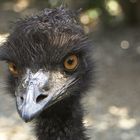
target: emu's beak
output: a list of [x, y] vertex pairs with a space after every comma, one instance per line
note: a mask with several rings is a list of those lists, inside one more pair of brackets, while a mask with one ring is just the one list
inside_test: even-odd
[[59, 100], [61, 100], [60, 99], [62, 95], [66, 90], [70, 83], [65, 81], [67, 80], [62, 74], [58, 73], [58, 72], [50, 75], [50, 73], [48, 72], [43, 72], [43, 70], [39, 70], [37, 73], [33, 73], [29, 70], [28, 70], [25, 76], [22, 80], [23, 81], [19, 86], [16, 92], [17, 106], [18, 111], [20, 115], [26, 122], [31, 120], [42, 112], [42, 111], [50, 106]]

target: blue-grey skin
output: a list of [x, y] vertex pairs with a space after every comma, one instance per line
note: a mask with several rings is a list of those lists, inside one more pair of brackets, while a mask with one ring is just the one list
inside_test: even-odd
[[53, 104], [57, 101], [62, 99], [63, 98], [63, 94], [64, 92], [66, 97], [66, 93], [65, 92], [67, 88], [76, 82], [75, 78], [71, 78], [67, 77], [67, 78], [62, 74], [59, 72], [47, 72], [42, 69], [41, 69], [35, 73], [31, 72], [31, 70], [29, 69], [27, 69], [26, 73], [22, 79], [20, 84], [17, 89], [15, 93], [17, 101], [17, 106], [19, 113], [24, 120], [27, 121], [31, 120], [37, 114], [39, 115], [40, 112], [46, 108]]

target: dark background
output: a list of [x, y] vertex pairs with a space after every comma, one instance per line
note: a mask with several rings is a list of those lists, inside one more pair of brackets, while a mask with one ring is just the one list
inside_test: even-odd
[[[87, 128], [87, 133], [91, 138], [91, 140], [140, 140], [140, 75], [140, 0], [0, 0], [0, 46], [6, 39], [6, 38], [12, 29], [14, 22], [20, 18], [34, 14], [38, 11], [48, 7], [55, 7], [60, 6], [63, 1], [67, 7], [77, 11], [77, 10], [81, 11], [79, 18], [82, 24], [86, 34], [88, 34], [93, 43], [94, 50], [93, 57], [96, 62], [96, 81], [94, 87], [86, 96], [82, 101], [83, 105], [87, 111], [85, 112], [84, 123]], [[6, 88], [5, 75], [5, 70], [7, 66], [1, 62], [0, 69], [0, 76], [1, 74], [0, 85], [0, 140], [29, 140], [34, 139], [32, 130], [32, 124], [25, 124], [19, 117], [16, 111], [14, 101], [6, 93], [5, 86]]]

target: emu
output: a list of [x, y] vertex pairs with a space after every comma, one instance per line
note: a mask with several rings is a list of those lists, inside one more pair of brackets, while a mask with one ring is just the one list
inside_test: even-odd
[[86, 136], [83, 124], [83, 113], [84, 111], [80, 102], [85, 93], [90, 87], [92, 82], [93, 66], [91, 55], [91, 46], [77, 17], [77, 13], [63, 7], [59, 7], [54, 9], [46, 9], [40, 12], [39, 14], [17, 21], [13, 30], [10, 34], [7, 40], [0, 48], [0, 60], [6, 62], [8, 67], [8, 74], [7, 79], [8, 85], [8, 89], [10, 93], [16, 101], [17, 110], [22, 119], [26, 122], [34, 120], [36, 136], [38, 140], [89, 140], [88, 136]]

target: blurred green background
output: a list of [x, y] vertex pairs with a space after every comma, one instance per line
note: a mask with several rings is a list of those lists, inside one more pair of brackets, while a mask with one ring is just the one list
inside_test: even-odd
[[[81, 9], [81, 13], [80, 18], [81, 21], [85, 26], [87, 33], [89, 29], [91, 31], [98, 27], [95, 26], [101, 26], [105, 28], [108, 27], [112, 27], [126, 25], [134, 26], [140, 24], [140, 1], [136, 0], [75, 0], [39, 0], [41, 1], [35, 0], [0, 0], [0, 6], [1, 12], [6, 11], [4, 12], [9, 12], [16, 15], [13, 18], [17, 17], [19, 18], [23, 16], [24, 15], [28, 15], [38, 10], [41, 10], [47, 7], [56, 7], [61, 5], [61, 3], [65, 3], [68, 7], [72, 9], [77, 10]], [[3, 28], [2, 30], [1, 28], [1, 32], [6, 32], [7, 30]], [[12, 16], [9, 20], [12, 19]]]
[[[47, 7], [54, 7], [60, 6], [62, 2], [69, 8], [77, 11], [81, 11], [79, 15], [79, 19], [82, 24], [86, 34], [88, 34], [90, 39], [92, 42], [94, 47], [93, 58], [96, 63], [96, 76], [97, 78], [94, 87], [86, 96], [82, 101], [85, 108], [87, 110], [84, 117], [84, 124], [87, 129], [87, 133], [91, 138], [91, 140], [140, 140], [140, 68], [140, 0], [0, 0], [0, 45], [4, 42], [12, 29], [14, 22], [21, 18], [34, 14]], [[0, 140], [35, 140], [32, 128], [32, 124], [25, 124], [18, 115], [16, 109], [14, 100], [6, 94], [7, 92], [4, 87], [6, 86], [5, 77], [5, 70], [7, 66], [3, 63], [1, 63], [0, 74], [0, 124]]]

